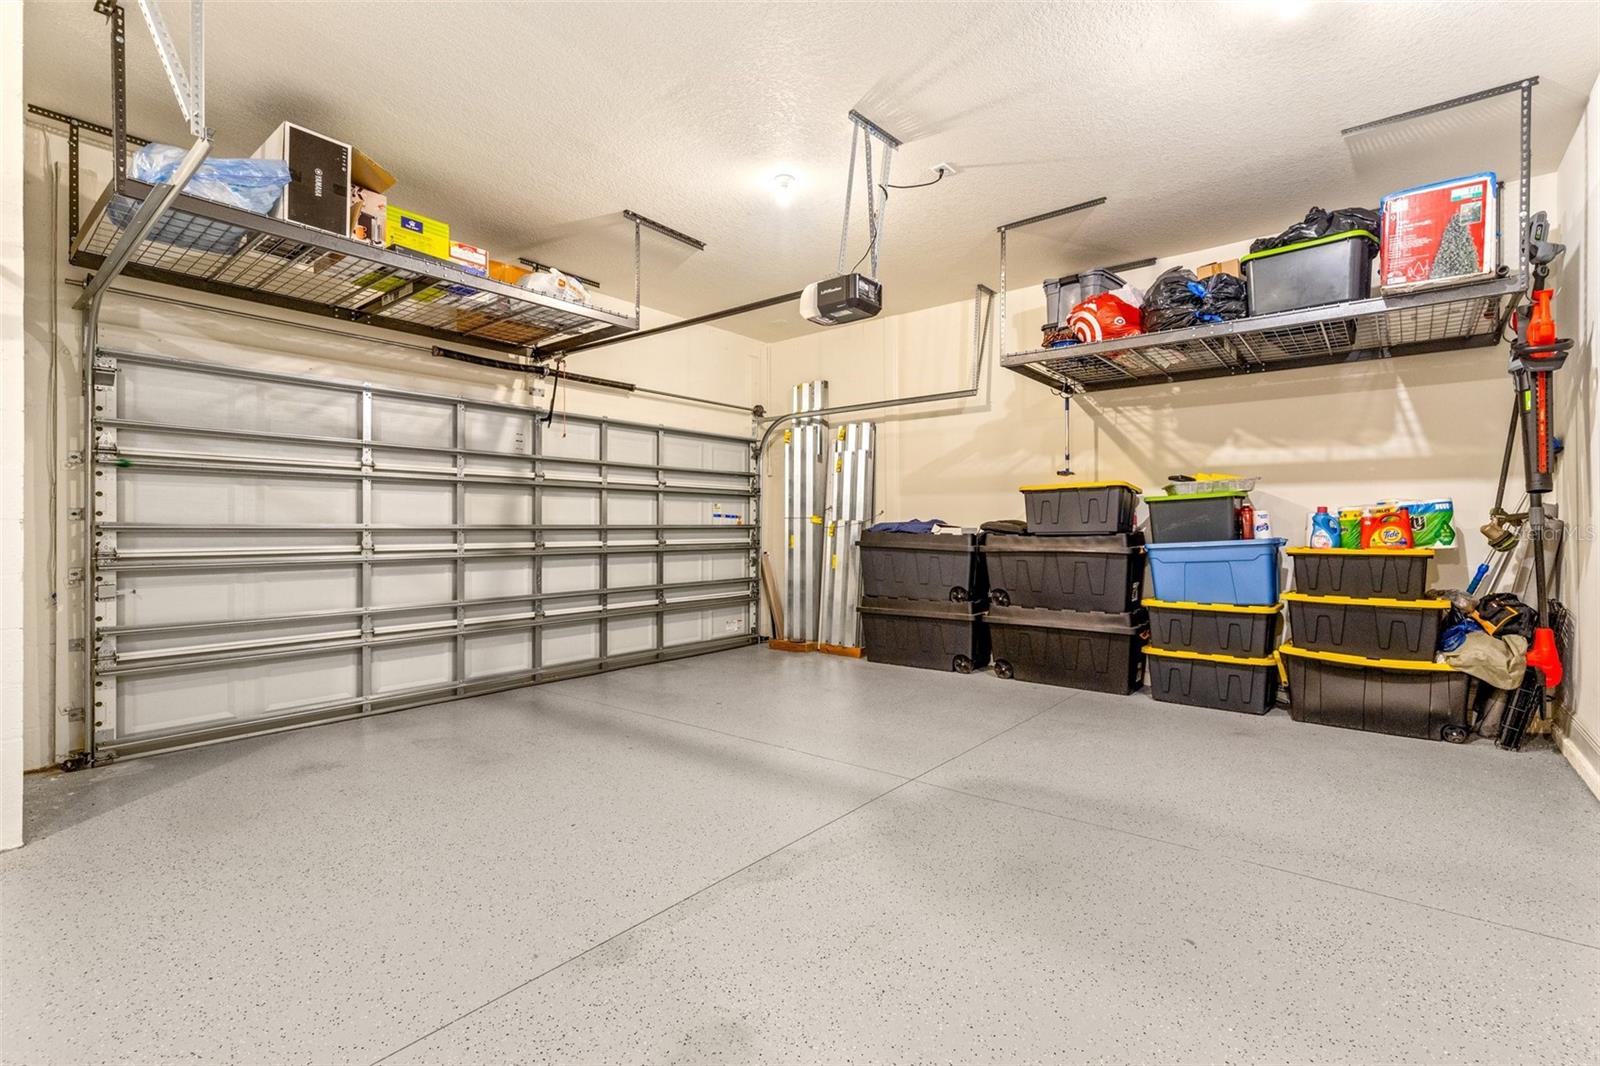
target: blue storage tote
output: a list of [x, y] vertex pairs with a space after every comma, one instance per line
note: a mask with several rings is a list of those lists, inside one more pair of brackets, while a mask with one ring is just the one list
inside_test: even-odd
[[1279, 601], [1279, 550], [1287, 542], [1280, 538], [1231, 541], [1206, 541], [1147, 545], [1146, 549], [1155, 598], [1170, 602], [1267, 606]]

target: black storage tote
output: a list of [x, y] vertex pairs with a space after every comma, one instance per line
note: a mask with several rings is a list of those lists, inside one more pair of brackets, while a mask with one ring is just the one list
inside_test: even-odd
[[1134, 529], [1134, 512], [1142, 490], [1126, 482], [1063, 482], [1020, 487], [1024, 498], [1028, 533], [1040, 535], [1080, 535], [1128, 533]]
[[1143, 646], [1148, 633], [1144, 613], [1110, 614], [1005, 607], [990, 609], [988, 619], [997, 676], [1094, 691], [1127, 694], [1140, 688], [1143, 668]]
[[1310, 595], [1293, 591], [1282, 596], [1288, 610], [1293, 643], [1305, 651], [1330, 651], [1367, 658], [1431, 662], [1435, 657], [1441, 625], [1451, 602], [1441, 599], [1407, 600]]
[[867, 599], [860, 606], [865, 656], [869, 661], [929, 669], [969, 673], [986, 665], [990, 657], [989, 633], [984, 622], [983, 605], [967, 602]]
[[982, 556], [978, 549], [985, 535], [981, 533], [946, 534], [895, 532], [864, 532], [859, 540], [863, 597], [868, 598], [891, 598], [959, 602], [978, 602], [987, 599], [988, 587]]
[[1372, 659], [1331, 652], [1317, 652], [1296, 648], [1292, 643], [1281, 646], [1278, 655], [1289, 685], [1290, 715], [1295, 721], [1435, 740], [1465, 741], [1469, 735], [1467, 720], [1469, 676], [1443, 663]]
[[1269, 657], [1277, 643], [1281, 614], [1278, 605], [1259, 605], [1205, 604], [1146, 599], [1142, 602], [1149, 616], [1152, 647], [1203, 654], [1251, 658]]
[[1339, 595], [1358, 598], [1375, 597], [1409, 600], [1423, 598], [1427, 587], [1428, 562], [1435, 555], [1432, 548], [1386, 549], [1322, 548], [1297, 547], [1287, 549], [1293, 571], [1293, 584], [1296, 592], [1311, 595]]
[[1133, 534], [1074, 537], [988, 534], [982, 548], [989, 580], [991, 604], [997, 605], [1063, 610], [1126, 613], [1137, 609], [1141, 596], [1145, 564], [1142, 535]]
[[1240, 657], [1163, 649], [1146, 647], [1146, 669], [1153, 696], [1157, 701], [1254, 714], [1265, 714], [1274, 706], [1279, 680], [1277, 661], [1271, 657]]

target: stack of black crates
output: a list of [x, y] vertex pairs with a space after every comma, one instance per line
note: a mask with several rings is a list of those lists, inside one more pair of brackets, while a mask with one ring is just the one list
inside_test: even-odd
[[1291, 716], [1297, 721], [1454, 742], [1468, 740], [1467, 711], [1469, 676], [1435, 660], [1441, 628], [1451, 603], [1427, 595], [1426, 584], [1432, 549], [1328, 549], [1290, 548], [1296, 591], [1284, 594], [1293, 639], [1278, 650], [1291, 693]]
[[991, 606], [987, 617], [997, 676], [1096, 691], [1125, 694], [1138, 690], [1143, 680], [1143, 648], [1148, 632], [1140, 601], [1145, 568], [1143, 537], [1134, 531], [1134, 513], [1142, 490], [1125, 482], [1068, 482], [1022, 487], [1027, 517], [1025, 534], [989, 534], [980, 546], [987, 565]]
[[988, 604], [988, 585], [981, 548], [985, 533], [964, 531], [954, 532], [866, 532], [859, 539], [863, 597], [860, 609], [865, 656], [871, 661], [931, 669], [970, 673], [987, 665], [990, 658], [989, 634], [983, 620]]

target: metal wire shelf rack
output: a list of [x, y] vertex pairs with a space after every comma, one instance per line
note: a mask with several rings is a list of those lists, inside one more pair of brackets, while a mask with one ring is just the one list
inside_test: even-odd
[[[636, 315], [560, 300], [467, 272], [443, 262], [375, 246], [180, 193], [122, 270], [129, 276], [320, 315], [509, 352], [524, 353], [532, 346], [561, 348], [576, 340], [594, 340], [638, 329]], [[114, 249], [155, 187], [126, 177], [108, 186], [87, 216], [72, 245], [71, 263], [96, 271]]]
[[1086, 344], [1004, 353], [1001, 365], [1054, 388], [1074, 393], [1258, 373], [1267, 371], [1498, 344], [1513, 297], [1523, 286], [1516, 274], [1450, 289], [1369, 299]]
[[[1342, 137], [1515, 93], [1519, 98], [1519, 156], [1516, 227], [1508, 243], [1517, 251], [1516, 265], [1486, 280], [1429, 291], [1397, 294], [1097, 342], [1001, 353], [1001, 366], [1068, 394], [1249, 374], [1269, 371], [1495, 345], [1502, 340], [1518, 294], [1527, 287], [1529, 276], [1523, 235], [1530, 215], [1532, 92], [1540, 79], [1531, 77], [1344, 129]], [[1105, 196], [999, 226], [1001, 323], [1006, 324], [1008, 241], [1009, 232], [1103, 205]]]

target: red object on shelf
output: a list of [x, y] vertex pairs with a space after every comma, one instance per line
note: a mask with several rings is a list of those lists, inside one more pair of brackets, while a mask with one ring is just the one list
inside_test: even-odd
[[1245, 503], [1239, 509], [1240, 539], [1254, 539], [1254, 509], [1251, 504]]

